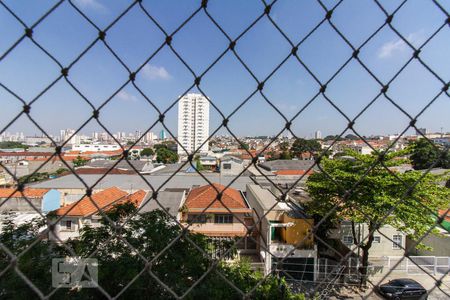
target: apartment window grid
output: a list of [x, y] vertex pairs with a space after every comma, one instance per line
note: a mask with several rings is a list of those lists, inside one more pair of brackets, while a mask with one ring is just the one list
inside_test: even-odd
[[[32, 100], [22, 98], [9, 87], [0, 82], [0, 89], [9, 94], [23, 105], [22, 111], [12, 118], [11, 122], [1, 129], [0, 134], [5, 132], [18, 118], [22, 116], [28, 119], [40, 129], [46, 137], [50, 139], [56, 147], [51, 159], [57, 157], [61, 158], [61, 150], [79, 130], [83, 129], [87, 123], [83, 124], [65, 140], [62, 144], [58, 144], [30, 113], [45, 92], [52, 89], [57, 82], [65, 82], [93, 108], [91, 120], [98, 123], [114, 139], [113, 135], [107, 127], [100, 123], [99, 116], [114, 96], [122, 90], [127, 83], [139, 88], [135, 78], [137, 73], [141, 72], [145, 64], [152, 61], [155, 54], [162, 48], [168, 49], [175, 54], [177, 60], [187, 67], [193, 76], [192, 85], [186, 89], [185, 95], [193, 88], [198, 89], [201, 94], [206, 97], [202, 89], [202, 79], [208, 76], [208, 71], [223, 58], [220, 56], [200, 73], [195, 73], [186, 62], [179, 53], [177, 48], [172, 44], [172, 40], [177, 37], [177, 33], [199, 15], [202, 15], [211, 21], [210, 26], [217, 28], [229, 42], [229, 46], [223, 52], [234, 55], [255, 80], [255, 88], [253, 93], [259, 93], [272, 108], [286, 121], [285, 125], [273, 139], [270, 144], [266, 145], [265, 150], [286, 130], [294, 137], [298, 136], [290, 129], [293, 122], [301, 118], [304, 107], [292, 118], [288, 118], [279, 111], [276, 104], [265, 93], [265, 89], [270, 83], [270, 78], [290, 59], [294, 60], [316, 80], [320, 87], [316, 96], [312, 97], [309, 102], [313, 103], [320, 94], [336, 109], [336, 111], [348, 120], [348, 124], [336, 138], [335, 142], [348, 130], [352, 131], [364, 141], [368, 147], [372, 147], [363, 136], [359, 134], [355, 126], [358, 122], [357, 117], [351, 120], [327, 95], [327, 87], [348, 65], [352, 61], [362, 66], [369, 76], [375, 79], [380, 86], [380, 93], [365, 107], [361, 110], [361, 114], [383, 95], [407, 117], [410, 121], [409, 125], [402, 133], [411, 128], [416, 129], [418, 133], [431, 144], [433, 143], [415, 126], [424, 111], [428, 110], [439, 96], [443, 95], [447, 100], [450, 96], [448, 91], [449, 85], [448, 79], [444, 78], [421, 58], [421, 53], [426, 51], [427, 46], [441, 31], [448, 30], [450, 19], [448, 10], [437, 1], [429, 1], [442, 15], [442, 25], [438, 28], [418, 47], [413, 46], [408, 40], [396, 27], [392, 21], [408, 0], [402, 1], [395, 10], [390, 10], [384, 7], [378, 0], [374, 0], [374, 8], [386, 16], [385, 21], [360, 44], [353, 44], [347, 39], [346, 35], [334, 22], [334, 16], [339, 13], [339, 8], [343, 1], [339, 1], [331, 7], [325, 6], [320, 0], [316, 1], [323, 12], [323, 17], [310, 32], [299, 40], [293, 41], [284, 33], [271, 12], [281, 1], [276, 0], [271, 2], [261, 1], [261, 9], [253, 22], [242, 30], [240, 35], [232, 36], [223, 28], [209, 9], [207, 0], [199, 1], [198, 8], [188, 17], [180, 22], [180, 26], [170, 33], [153, 17], [146, 1], [132, 1], [108, 26], [101, 28], [72, 1], [66, 1], [71, 9], [83, 19], [79, 22], [84, 22], [98, 31], [98, 35], [88, 47], [82, 51], [74, 61], [67, 65], [61, 64], [56, 57], [52, 55], [52, 49], [41, 44], [36, 36], [37, 31], [45, 35], [41, 25], [51, 16], [57, 12], [63, 0], [52, 6], [33, 24], [24, 23], [22, 16], [11, 9], [6, 2], [0, 1], [0, 8], [23, 26], [23, 34], [0, 55], [0, 64], [7, 60], [10, 55], [15, 52], [20, 44], [27, 40], [32, 42], [42, 53], [48, 57], [60, 68], [61, 72], [47, 87]], [[129, 76], [123, 85], [117, 87], [112, 96], [107, 98], [101, 106], [97, 107], [70, 80], [70, 72], [83, 56], [90, 52], [95, 44], [104, 44], [114, 57], [119, 65], [123, 66], [129, 72]], [[132, 69], [124, 63], [109, 44], [107, 34], [111, 28], [117, 26], [117, 22], [129, 13], [132, 8], [139, 9], [151, 23], [155, 24], [166, 38], [161, 41], [161, 48], [151, 54], [146, 61], [136, 69]], [[280, 62], [266, 78], [258, 78], [247, 64], [239, 55], [239, 51], [235, 47], [261, 19], [267, 20], [282, 36], [285, 41], [291, 45], [291, 52], [287, 54], [286, 59]], [[304, 43], [310, 39], [312, 34], [323, 26], [328, 26], [336, 35], [352, 52], [347, 62], [338, 68], [328, 81], [321, 81], [314, 75], [314, 71], [304, 62], [299, 54]], [[415, 61], [423, 66], [440, 86], [436, 92], [436, 96], [430, 99], [419, 114], [412, 116], [408, 114], [397, 104], [395, 99], [389, 98], [389, 87], [406, 68], [411, 61]], [[411, 60], [402, 65], [390, 80], [380, 80], [372, 71], [359, 54], [379, 33], [381, 29], [387, 29], [403, 41], [412, 54]], [[4, 243], [0, 243], [0, 248], [8, 255], [10, 262], [8, 268], [12, 268], [30, 288], [41, 298], [47, 296], [32, 282], [24, 275], [16, 265], [21, 255], [28, 251], [34, 244], [20, 253], [12, 253]], [[167, 111], [180, 100], [175, 98], [173, 104], [164, 109], [160, 109], [152, 103], [150, 95], [146, 95], [141, 91], [142, 95], [155, 109], [159, 115], [158, 121], [142, 134], [144, 135], [159, 122], [177, 143], [179, 147], [183, 147], [176, 137], [165, 125]], [[213, 98], [210, 103], [222, 118], [221, 127], [226, 129], [243, 147], [241, 142], [230, 128], [229, 124], [233, 122], [234, 111], [231, 115], [224, 115], [220, 109], [220, 103], [215, 103]], [[184, 294], [180, 295], [174, 292], [172, 288], [156, 276], [155, 278], [169, 293], [178, 298], [185, 298], [198, 284], [193, 284]], [[127, 161], [131, 168], [136, 169], [128, 160], [128, 150], [139, 141], [135, 141], [134, 145], [120, 145], [124, 154], [117, 163], [123, 160]], [[395, 247], [405, 250], [401, 244], [401, 236], [395, 236], [391, 237], [383, 236], [394, 243]], [[329, 281], [324, 281], [315, 286], [313, 293], [321, 291], [323, 287], [329, 284], [334, 273], [330, 272]], [[263, 173], [261, 173], [281, 195], [287, 194], [286, 190], [282, 190]], [[98, 183], [91, 185], [84, 183], [86, 187], [86, 196], [90, 197], [93, 189]], [[259, 153], [255, 156], [247, 150], [252, 159], [251, 165], [258, 169], [257, 160]], [[251, 291], [239, 291], [243, 297], [251, 298], [257, 286]], [[347, 255], [343, 256], [337, 268], [345, 264], [354, 250]], [[17, 185], [16, 191], [23, 193], [26, 182]], [[19, 183], [17, 176], [12, 173], [0, 162], [1, 166]], [[440, 289], [441, 280], [435, 279], [436, 283], [431, 290]], [[249, 100], [251, 96], [242, 100], [242, 104], [236, 107], [236, 112]], [[326, 154], [324, 150], [315, 162], [315, 166], [319, 164], [321, 158]], [[109, 295], [106, 290], [101, 293], [111, 300], [115, 295]], [[235, 285], [225, 277], [222, 278], [235, 290]], [[184, 164], [189, 164], [193, 166], [193, 160], [190, 155], [188, 160]], [[76, 174], [72, 167], [62, 160], [66, 167]], [[205, 212], [197, 216], [197, 220], [203, 220]], [[149, 188], [155, 193], [159, 190], [149, 184]], [[44, 232], [51, 232], [53, 227], [47, 226]], [[219, 256], [219, 260], [228, 255], [227, 251]], [[313, 229], [305, 239], [316, 234]], [[389, 151], [390, 147], [380, 154], [380, 158]], [[164, 211], [164, 209], [156, 196], [155, 200]], [[358, 183], [347, 192], [352, 193]], [[30, 199], [23, 195], [26, 200], [32, 205]], [[130, 287], [125, 284], [122, 292]], [[136, 251], [129, 243], [130, 251]], [[428, 235], [431, 230], [423, 235], [422, 239]], [[115, 226], [113, 220], [106, 220]], [[201, 173], [197, 173], [210, 183]], [[333, 251], [333, 246], [325, 245]], [[0, 278], [5, 273], [0, 270]], [[329, 216], [324, 216], [322, 220], [326, 220]], [[213, 264], [209, 272], [215, 269]], [[288, 253], [284, 259], [288, 258], [291, 253]], [[380, 282], [373, 282], [374, 287]], [[191, 218], [190, 223], [197, 222]], [[166, 249], [158, 254], [163, 255]], [[112, 171], [114, 165], [106, 174]], [[294, 183], [288, 190], [294, 188]], [[361, 213], [370, 219], [363, 211]], [[61, 240], [62, 246], [67, 246]], [[339, 209], [336, 205], [333, 210]], [[99, 291], [102, 286], [99, 282]], [[39, 168], [31, 174], [38, 172]], [[250, 235], [244, 238], [252, 238]], [[385, 219], [390, 215], [386, 214]], [[273, 274], [266, 274], [266, 277]], [[302, 176], [297, 183], [304, 177]]]

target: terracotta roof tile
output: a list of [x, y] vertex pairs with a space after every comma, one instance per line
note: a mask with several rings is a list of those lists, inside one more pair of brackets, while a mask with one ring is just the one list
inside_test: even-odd
[[[306, 172], [306, 170], [279, 170], [274, 173], [277, 175], [304, 175]], [[313, 170], [310, 170], [306, 173], [309, 175], [314, 173]]]
[[21, 151], [19, 152], [0, 152], [0, 156], [39, 156], [43, 157], [41, 156], [48, 157], [53, 155], [53, 153], [51, 152], [35, 152]]
[[112, 187], [91, 195], [92, 200], [88, 197], [85, 196], [83, 199], [78, 202], [76, 202], [55, 210], [56, 215], [63, 215], [67, 212], [67, 216], [86, 216], [91, 215], [99, 211], [97, 208], [92, 202], [93, 200], [99, 208], [106, 210], [110, 209], [114, 204], [124, 203], [130, 201], [137, 206], [141, 203], [145, 196], [146, 192], [142, 190], [138, 190], [138, 191], [130, 195], [124, 191], [116, 187]]
[[[214, 183], [215, 190], [211, 185], [207, 185], [200, 187], [192, 189], [187, 198], [185, 202], [186, 207], [190, 210], [203, 209], [207, 207], [213, 202], [209, 209], [215, 209], [219, 208], [226, 209], [225, 206], [231, 210], [242, 209], [248, 209], [248, 207], [240, 192], [238, 190], [231, 188], [227, 188], [224, 192], [225, 186], [220, 184]], [[216, 199], [218, 192], [217, 194], [216, 188], [219, 191], [224, 191], [221, 200], [224, 205]]]
[[[50, 189], [43, 189], [25, 188], [24, 192], [23, 193], [26, 197], [31, 198], [40, 198], [44, 196], [49, 190]], [[7, 197], [16, 198], [23, 197], [22, 193], [15, 190], [17, 189], [13, 188], [0, 188], [0, 198], [9, 198]]]
[[[104, 174], [108, 173], [108, 175], [121, 174], [128, 175], [135, 174], [137, 173], [133, 170], [129, 170], [117, 169], [115, 168], [110, 170], [110, 168], [91, 168], [82, 167], [75, 169], [75, 173], [81, 175], [100, 174]], [[60, 175], [63, 176], [74, 174], [70, 171], [67, 171]]]

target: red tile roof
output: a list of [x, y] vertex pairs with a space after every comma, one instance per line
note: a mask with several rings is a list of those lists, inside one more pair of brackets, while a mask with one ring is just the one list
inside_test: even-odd
[[[185, 206], [187, 207], [189, 212], [202, 211], [209, 205], [211, 206], [205, 211], [209, 212], [228, 211], [226, 207], [232, 211], [239, 212], [249, 212], [251, 211], [248, 207], [243, 197], [239, 191], [235, 189], [227, 188], [224, 192], [225, 186], [213, 182], [213, 186], [209, 185], [204, 186], [192, 189], [187, 198], [185, 202]], [[223, 191], [221, 199], [222, 203], [216, 199], [218, 194], [216, 188], [219, 192]]]
[[[42, 189], [24, 188], [26, 189], [22, 192], [28, 198], [41, 198], [50, 190], [48, 189]], [[9, 198], [7, 197], [16, 198], [23, 197], [22, 193], [16, 190], [15, 188], [0, 188], [0, 198]]]
[[91, 215], [98, 212], [97, 207], [92, 203], [95, 202], [100, 209], [106, 210], [110, 209], [114, 204], [120, 204], [125, 203], [129, 201], [137, 206], [141, 203], [145, 196], [146, 192], [142, 190], [138, 190], [138, 191], [130, 195], [124, 191], [116, 187], [111, 187], [100, 192], [93, 194], [90, 198], [86, 196], [78, 202], [73, 203], [60, 208], [55, 211], [56, 215], [63, 215], [67, 212], [67, 216], [86, 216]]
[[[80, 175], [81, 174], [103, 174], [107, 173], [110, 175], [119, 174], [123, 174], [128, 175], [135, 174], [137, 173], [133, 170], [127, 170], [119, 169], [113, 168], [115, 169], [110, 170], [110, 168], [90, 168], [83, 167], [75, 169], [75, 173]], [[60, 175], [63, 176], [73, 174], [71, 171], [67, 171]]]
[[[306, 172], [306, 170], [279, 170], [274, 173], [277, 175], [304, 175]], [[309, 175], [314, 173], [313, 170], [310, 170], [306, 173]]]
[[53, 153], [51, 152], [35, 152], [21, 151], [19, 152], [0, 152], [0, 156], [39, 156], [43, 157], [41, 156], [48, 157], [53, 155]]

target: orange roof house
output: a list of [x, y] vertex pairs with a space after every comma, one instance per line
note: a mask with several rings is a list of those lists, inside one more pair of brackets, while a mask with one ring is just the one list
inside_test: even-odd
[[[195, 188], [191, 190], [183, 206], [186, 211], [183, 213], [182, 222], [191, 223], [189, 230], [209, 236], [218, 237], [227, 237], [244, 236], [247, 234], [247, 230], [243, 222], [247, 223], [253, 220], [249, 216], [252, 212], [243, 195], [238, 190], [231, 188], [226, 188], [220, 184], [214, 183], [211, 185], [207, 185]], [[220, 202], [216, 197], [221, 193]]]
[[19, 191], [18, 190], [17, 192], [15, 188], [0, 188], [0, 198], [18, 198], [23, 197], [23, 195], [28, 198], [41, 198], [50, 190], [48, 189], [43, 189], [25, 188], [23, 192], [23, 194]]
[[[97, 206], [103, 210], [108, 210], [114, 205], [129, 202], [139, 206], [146, 194], [146, 192], [142, 190], [139, 190], [133, 194], [129, 194], [122, 190], [116, 187], [112, 187], [93, 194], [90, 198], [86, 196], [79, 201], [65, 206], [58, 209], [54, 211], [56, 215], [61, 216], [61, 215], [72, 216], [89, 216], [98, 212]], [[95, 202], [95, 206], [93, 202]]]
[[[187, 198], [184, 205], [189, 212], [202, 212], [207, 207], [206, 213], [217, 212], [221, 212], [225, 213], [230, 211], [238, 213], [250, 213], [251, 211], [243, 197], [239, 191], [232, 188], [226, 188], [220, 184], [214, 183], [211, 185], [207, 185], [192, 189]], [[216, 191], [222, 192], [221, 201], [217, 200], [218, 192]]]

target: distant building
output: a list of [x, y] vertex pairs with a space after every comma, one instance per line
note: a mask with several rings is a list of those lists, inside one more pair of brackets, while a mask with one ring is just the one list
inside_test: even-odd
[[315, 134], [315, 139], [321, 139], [322, 137], [321, 131], [316, 131]]
[[186, 155], [185, 149], [188, 153], [192, 153], [199, 148], [202, 153], [208, 152], [209, 148], [207, 140], [209, 136], [209, 100], [200, 94], [191, 93], [184, 96], [179, 100], [178, 107], [178, 140], [183, 147], [178, 147], [178, 153], [182, 155]]
[[166, 133], [164, 129], [162, 129], [159, 134], [159, 139], [161, 140], [165, 140], [167, 137]]
[[425, 128], [417, 128], [416, 131], [416, 135], [424, 135], [428, 134], [428, 130]]
[[148, 132], [145, 136], [145, 142], [150, 143], [154, 142], [157, 138], [156, 134], [152, 132]]
[[72, 151], [89, 152], [109, 151], [116, 151], [121, 150], [121, 149], [120, 145], [116, 144], [77, 144], [72, 146]]
[[220, 173], [223, 175], [229, 175], [233, 176], [234, 175], [238, 175], [242, 173], [244, 169], [244, 164], [243, 160], [233, 156], [225, 156], [227, 157], [223, 157], [220, 161]]

